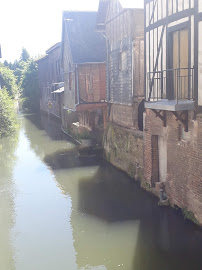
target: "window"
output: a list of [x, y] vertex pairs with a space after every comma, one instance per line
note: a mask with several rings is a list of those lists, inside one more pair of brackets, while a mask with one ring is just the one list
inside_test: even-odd
[[168, 48], [169, 57], [168, 62], [168, 67], [172, 70], [168, 72], [167, 77], [167, 82], [168, 90], [167, 97], [170, 99], [188, 99], [190, 92], [189, 74], [188, 65], [188, 30], [187, 28], [179, 30], [170, 33], [169, 40], [170, 44]]
[[145, 110], [144, 104], [145, 100], [142, 100], [139, 105], [138, 108], [138, 126], [140, 131], [143, 131], [143, 127], [144, 129], [143, 124], [144, 120], [143, 117], [144, 119], [143, 115]]

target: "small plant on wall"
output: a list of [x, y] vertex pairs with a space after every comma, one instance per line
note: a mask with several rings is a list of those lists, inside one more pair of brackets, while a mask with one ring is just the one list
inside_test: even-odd
[[89, 131], [85, 130], [87, 131], [85, 131], [78, 135], [79, 137], [79, 139], [84, 140], [90, 140], [91, 139], [91, 135]]

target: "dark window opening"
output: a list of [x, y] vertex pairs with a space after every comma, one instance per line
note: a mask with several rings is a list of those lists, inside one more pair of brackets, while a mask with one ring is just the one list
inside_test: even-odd
[[144, 104], [145, 100], [142, 100], [139, 105], [138, 108], [138, 127], [140, 131], [143, 131], [143, 115], [145, 111], [145, 107]]

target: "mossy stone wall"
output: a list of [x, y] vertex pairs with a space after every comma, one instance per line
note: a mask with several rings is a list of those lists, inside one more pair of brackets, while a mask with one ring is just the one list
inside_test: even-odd
[[124, 128], [117, 125], [113, 123], [109, 123], [105, 131], [103, 143], [104, 149], [105, 159], [116, 167], [124, 171], [131, 177], [139, 181], [143, 181], [143, 132], [131, 129]]

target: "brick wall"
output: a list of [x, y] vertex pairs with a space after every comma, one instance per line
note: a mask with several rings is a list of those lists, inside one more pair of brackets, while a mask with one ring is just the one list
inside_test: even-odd
[[186, 208], [193, 213], [198, 221], [202, 224], [202, 145], [202, 116], [200, 113], [194, 121], [194, 112], [189, 112], [189, 131], [185, 133], [182, 129], [183, 125], [179, 122], [171, 112], [167, 112], [167, 126], [163, 128], [163, 123], [151, 110], [147, 109], [145, 119], [144, 150], [144, 171], [145, 181], [151, 185], [152, 183], [152, 172], [154, 168], [152, 162], [152, 136], [155, 135], [164, 139], [167, 144], [167, 152], [166, 156], [167, 160], [167, 174], [165, 184], [166, 193], [171, 204], [176, 205], [182, 209]]

